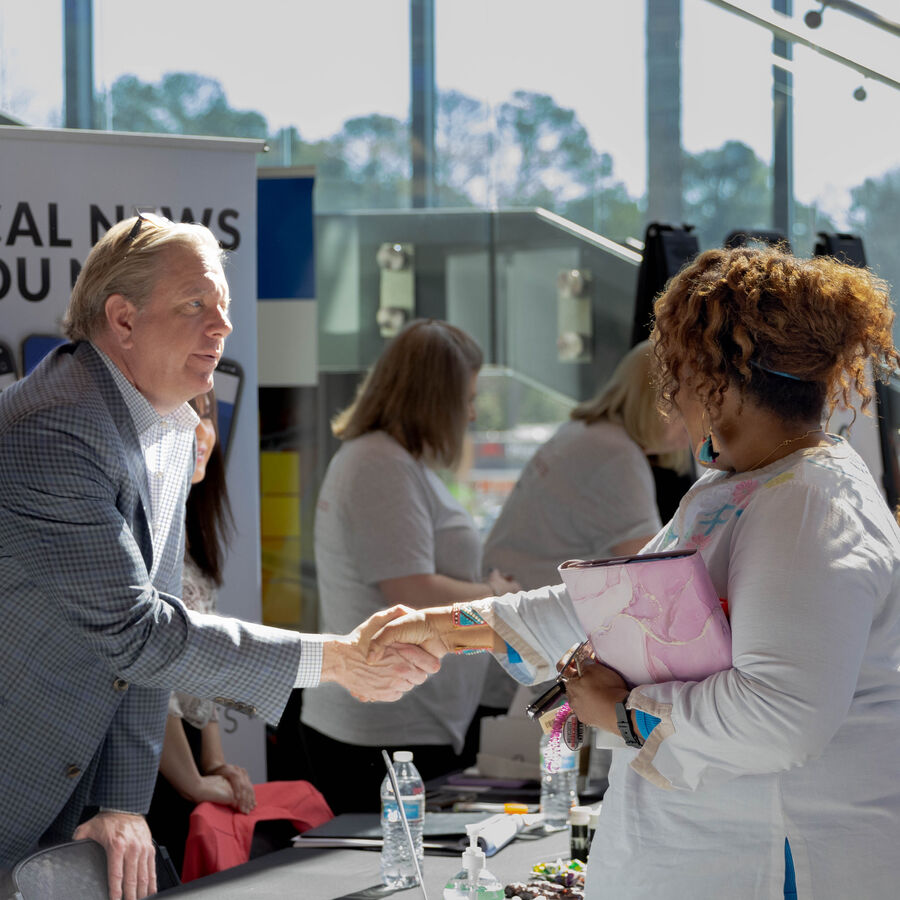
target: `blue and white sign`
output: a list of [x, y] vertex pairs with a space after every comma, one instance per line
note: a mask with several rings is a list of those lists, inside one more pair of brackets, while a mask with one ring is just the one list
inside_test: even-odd
[[317, 384], [317, 321], [316, 317], [313, 200], [314, 175], [311, 168], [289, 168], [285, 169], [260, 169], [258, 185], [258, 307], [259, 387], [286, 387], [313, 386]]

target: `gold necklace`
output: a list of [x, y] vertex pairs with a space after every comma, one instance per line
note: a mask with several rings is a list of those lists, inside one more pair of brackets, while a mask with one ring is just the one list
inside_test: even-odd
[[822, 431], [821, 427], [809, 431], [794, 438], [784, 440], [780, 443], [771, 451], [754, 465], [750, 467], [750, 470], [754, 470], [759, 467], [768, 460], [779, 450], [791, 444], [804, 439], [814, 434]]

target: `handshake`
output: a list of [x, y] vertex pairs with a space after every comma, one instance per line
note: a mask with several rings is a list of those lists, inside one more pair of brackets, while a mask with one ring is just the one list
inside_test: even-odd
[[[338, 682], [357, 699], [366, 702], [395, 700], [439, 670], [442, 658], [446, 653], [467, 649], [494, 649], [483, 645], [467, 647], [459, 642], [460, 630], [453, 634], [452, 607], [437, 607], [420, 610], [398, 605], [374, 614], [351, 633], [343, 636], [327, 635], [323, 643], [322, 682]], [[484, 630], [485, 628], [462, 630], [467, 632]]]

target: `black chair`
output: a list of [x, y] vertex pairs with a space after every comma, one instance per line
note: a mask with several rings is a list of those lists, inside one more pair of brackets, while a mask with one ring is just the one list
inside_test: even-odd
[[56, 845], [36, 851], [16, 864], [11, 873], [11, 883], [3, 897], [12, 900], [69, 900], [76, 897], [80, 900], [108, 900], [107, 861], [105, 851], [101, 845], [91, 840], [83, 840]]
[[[8, 876], [6, 885], [0, 879], [0, 900], [108, 900], [107, 858], [104, 848], [96, 841], [82, 840], [55, 845], [38, 850], [18, 862]], [[160, 891], [181, 883], [164, 847], [156, 846], [157, 887]]]

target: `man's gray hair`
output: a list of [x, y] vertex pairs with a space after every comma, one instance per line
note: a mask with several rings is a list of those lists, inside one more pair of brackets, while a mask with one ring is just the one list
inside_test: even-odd
[[91, 340], [106, 328], [105, 308], [108, 297], [113, 294], [121, 294], [139, 309], [146, 303], [155, 285], [165, 253], [169, 248], [182, 247], [213, 254], [224, 263], [224, 253], [210, 230], [201, 224], [174, 223], [166, 219], [145, 213], [119, 222], [107, 231], [90, 252], [76, 281], [63, 322], [63, 333], [72, 341]]

